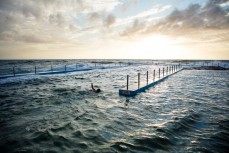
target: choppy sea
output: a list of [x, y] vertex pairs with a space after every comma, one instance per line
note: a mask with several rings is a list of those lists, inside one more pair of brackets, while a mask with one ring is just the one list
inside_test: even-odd
[[[96, 152], [103, 153], [130, 152], [143, 153], [147, 152], [164, 153], [176, 152], [183, 153], [189, 152], [218, 153], [225, 153], [229, 151], [229, 71], [200, 70], [183, 70], [171, 76], [164, 81], [133, 97], [127, 97], [119, 96], [118, 90], [126, 87], [126, 75], [130, 75], [130, 85], [135, 85], [137, 82], [137, 73], [141, 73], [141, 86], [144, 86], [145, 72], [149, 70], [149, 81], [152, 82], [152, 76], [153, 70], [176, 63], [186, 64], [186, 66], [209, 64], [219, 64], [218, 61], [169, 61], [119, 60], [106, 60], [104, 63], [102, 60], [97, 63], [97, 68], [85, 71], [75, 71], [67, 73], [63, 73], [42, 75], [28, 75], [12, 77], [0, 79], [0, 153], [23, 152], [78, 152], [87, 153]], [[65, 64], [74, 65], [76, 62], [82, 68], [90, 65], [95, 67], [93, 60], [38, 60], [36, 61], [0, 61], [0, 69], [10, 69], [14, 67], [20, 70], [31, 68], [31, 74], [35, 65], [38, 67], [48, 67], [52, 64], [56, 68], [63, 68]], [[101, 88], [102, 93], [93, 93], [90, 88], [92, 82], [96, 88]], [[220, 61], [219, 63], [228, 66], [228, 61], [224, 62]], [[104, 67], [99, 69], [99, 62]]]

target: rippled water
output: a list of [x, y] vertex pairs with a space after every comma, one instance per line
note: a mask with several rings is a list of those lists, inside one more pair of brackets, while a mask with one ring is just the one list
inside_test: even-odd
[[[183, 152], [227, 152], [229, 148], [229, 71], [184, 70], [174, 75], [152, 88], [132, 98], [127, 99], [118, 95], [118, 89], [125, 87], [126, 79], [126, 75], [135, 76], [137, 72], [145, 73], [147, 69], [151, 75], [154, 68], [159, 68], [155, 66], [137, 66], [112, 69], [95, 70], [84, 72], [75, 72], [66, 74], [13, 78], [0, 82], [0, 151], [3, 152]], [[102, 88], [102, 93], [97, 94], [90, 91], [90, 83], [93, 82], [96, 88]], [[133, 77], [130, 84], [135, 84], [137, 80]]]

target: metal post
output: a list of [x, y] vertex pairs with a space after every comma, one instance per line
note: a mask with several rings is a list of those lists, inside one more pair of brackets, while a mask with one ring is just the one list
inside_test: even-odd
[[159, 79], [160, 77], [160, 67], [159, 69]]
[[129, 75], [127, 75], [127, 90], [128, 92], [129, 80]]
[[66, 71], [66, 64], [65, 66], [65, 73]]
[[13, 74], [15, 77], [15, 67], [13, 67]]
[[51, 73], [53, 70], [53, 68], [51, 64]]
[[163, 78], [164, 76], [164, 66], [163, 68]]
[[155, 70], [154, 68], [153, 75], [153, 79], [155, 82]]
[[148, 70], [147, 72], [147, 86], [148, 84]]
[[35, 67], [35, 75], [36, 73], [36, 65]]
[[140, 73], [138, 73], [138, 90], [140, 87]]
[[77, 63], [76, 65], [76, 71], [77, 69]]

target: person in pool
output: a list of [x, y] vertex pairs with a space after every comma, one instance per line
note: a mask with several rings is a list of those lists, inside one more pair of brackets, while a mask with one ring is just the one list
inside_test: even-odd
[[102, 91], [98, 88], [96, 91], [94, 88], [93, 83], [91, 83], [91, 87], [93, 92], [98, 93]]

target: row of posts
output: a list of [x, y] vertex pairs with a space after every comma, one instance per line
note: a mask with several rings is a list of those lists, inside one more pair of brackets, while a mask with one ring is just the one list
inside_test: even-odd
[[[213, 63], [210, 64], [210, 62], [208, 63], [204, 64], [206, 63], [202, 63], [202, 66], [206, 66], [204, 65], [209, 66], [218, 66], [219, 68], [220, 64], [220, 63], [215, 64]], [[222, 65], [222, 64], [220, 65], [226, 68], [226, 64]], [[187, 63], [183, 65], [187, 66], [190, 64]], [[196, 64], [195, 62], [192, 66], [195, 66]], [[199, 66], [201, 66], [200, 64]], [[197, 64], [197, 65], [198, 65], [199, 64]]]
[[[94, 67], [97, 67], [97, 63], [94, 63]], [[122, 64], [120, 62], [119, 64], [120, 68]], [[114, 62], [115, 66], [117, 66], [116, 62], [115, 64]], [[103, 65], [103, 63], [100, 64]]]
[[[15, 68], [14, 66], [13, 68], [13, 75], [15, 76], [16, 75]], [[37, 67], [35, 65], [34, 72], [36, 75], [37, 73]], [[53, 66], [51, 65], [50, 71], [53, 72]], [[67, 70], [67, 66], [65, 64], [65, 73]], [[77, 64], [76, 66], [76, 71], [77, 69]]]
[[[15, 67], [13, 67], [13, 74], [15, 77], [16, 74]], [[34, 72], [36, 75], [37, 73], [37, 67], [35, 65]], [[53, 66], [51, 64], [50, 71], [53, 72]], [[65, 64], [65, 73], [67, 70], [67, 66]], [[76, 71], [78, 69], [78, 65], [76, 63]], [[95, 68], [97, 66], [95, 62]], [[121, 63], [118, 64], [121, 66]], [[116, 67], [116, 62], [115, 65]]]
[[[175, 73], [178, 69], [182, 68], [181, 67], [180, 63], [179, 65], [175, 65], [164, 68], [162, 68], [162, 73], [164, 78], [165, 74], [166, 72], [166, 75], [173, 73]], [[149, 74], [147, 70], [146, 75], [146, 82], [148, 86], [149, 83]], [[129, 75], [127, 75], [127, 84], [126, 88], [127, 87], [126, 89], [128, 92], [129, 88]], [[140, 73], [138, 73], [138, 90], [140, 87]], [[158, 77], [160, 80], [161, 74], [161, 70], [159, 67], [158, 73]], [[156, 76], [155, 72], [155, 68], [153, 71], [153, 81], [155, 81], [155, 76]]]
[[[169, 68], [169, 71], [173, 70], [171, 71], [174, 72], [172, 71], [177, 67], [173, 66], [172, 66], [170, 67], [167, 67], [166, 71], [167, 69], [167, 73], [168, 73], [168, 69]], [[15, 76], [16, 75], [15, 68], [14, 66], [13, 68], [13, 75]], [[34, 71], [36, 75], [37, 73], [37, 67], [35, 65]], [[50, 71], [53, 72], [53, 66], [51, 65]], [[140, 74], [139, 72], [138, 77], [139, 83], [140, 81]], [[67, 71], [67, 67], [65, 64], [65, 73]], [[148, 70], [147, 72], [147, 85], [148, 83]], [[154, 76], [154, 81], [155, 79], [155, 69], [153, 74]], [[160, 77], [160, 67], [159, 69], [159, 79]], [[76, 71], [78, 67], [78, 66], [76, 63]], [[164, 75], [164, 67], [163, 69], [163, 77]], [[96, 64], [95, 62], [95, 66], [96, 68]], [[121, 66], [121, 63], [120, 64]]]

